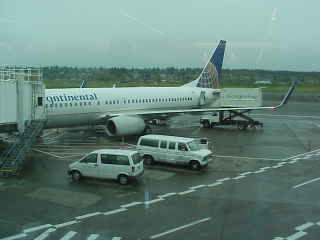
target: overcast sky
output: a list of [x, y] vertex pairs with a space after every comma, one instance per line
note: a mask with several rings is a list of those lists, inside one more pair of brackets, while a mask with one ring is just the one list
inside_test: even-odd
[[294, 0], [225, 0], [221, 1], [209, 0], [139, 0], [135, 1], [87, 0], [0, 0], [0, 64], [25, 64], [34, 66], [63, 65], [82, 67], [86, 66], [125, 67], [201, 67], [208, 60], [209, 54], [216, 46], [220, 39], [228, 40], [223, 68], [240, 69], [238, 68], [307, 71], [319, 71], [320, 43], [319, 16], [320, 2], [315, 0], [302, 1]]

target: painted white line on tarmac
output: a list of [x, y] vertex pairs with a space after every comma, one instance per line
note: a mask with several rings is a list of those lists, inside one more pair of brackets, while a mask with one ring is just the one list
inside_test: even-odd
[[165, 200], [166, 199], [158, 198], [153, 200], [147, 201], [145, 201], [144, 204], [147, 205], [155, 203], [161, 201]]
[[103, 214], [100, 212], [94, 212], [96, 213], [91, 213], [76, 217], [74, 218], [78, 219], [82, 219], [87, 218], [98, 215]]
[[178, 193], [179, 195], [183, 195], [197, 191], [192, 189], [190, 190], [189, 190]]
[[218, 182], [222, 182], [232, 179], [229, 177], [225, 178], [224, 178], [216, 180]]
[[211, 220], [211, 217], [207, 217], [209, 218], [206, 218], [192, 222], [188, 224], [182, 226], [169, 230], [162, 233], [157, 234], [149, 237], [151, 238], [149, 239], [155, 239], [171, 233], [187, 228], [193, 226], [197, 224]]
[[14, 240], [26, 237], [28, 236], [25, 234], [17, 234], [19, 235], [10, 236], [10, 237], [3, 238], [0, 240]]
[[215, 182], [215, 183], [207, 185], [208, 187], [212, 187], [217, 186], [222, 184], [222, 182]]
[[241, 175], [233, 178], [231, 179], [237, 180], [247, 177], [245, 175]]
[[272, 114], [252, 114], [250, 115], [259, 116], [270, 116], [275, 117], [273, 116], [280, 117], [288, 117], [303, 118], [313, 118], [320, 119], [320, 116], [312, 115], [288, 115]]
[[120, 208], [118, 209], [106, 212], [102, 213], [105, 215], [110, 215], [118, 213], [129, 210], [125, 208]]
[[286, 238], [288, 240], [295, 240], [300, 238], [306, 235], [307, 235], [307, 233], [302, 231], [300, 231], [296, 233], [291, 235]]
[[270, 169], [272, 167], [268, 166], [266, 167], [259, 168], [262, 170]]
[[28, 233], [40, 230], [47, 228], [49, 228], [53, 226], [50, 224], [45, 224], [47, 225], [42, 225], [35, 227], [23, 230], [24, 233]]
[[56, 158], [61, 158], [59, 159], [65, 158], [54, 154], [52, 154], [48, 152], [42, 151], [38, 149], [32, 148], [33, 151], [39, 152], [47, 155], [52, 156]]
[[288, 163], [289, 162], [281, 162], [276, 165], [284, 165]]
[[158, 198], [164, 198], [172, 196], [178, 194], [174, 192], [170, 193], [164, 194], [163, 195], [159, 195]]
[[[62, 155], [69, 155], [66, 157], [70, 157], [71, 154], [71, 156], [73, 155], [77, 156], [82, 155], [88, 154], [87, 153], [86, 151], [80, 152], [70, 152], [54, 151], [50, 151], [52, 152], [48, 152], [52, 154], [58, 153]], [[92, 151], [95, 149], [92, 149], [88, 151]]]
[[293, 186], [292, 188], [297, 188], [310, 183], [320, 180], [320, 176], [319, 178], [316, 178], [303, 183]]
[[71, 221], [59, 224], [53, 226], [56, 228], [59, 228], [71, 225], [78, 223], [80, 221], [74, 220], [72, 221]]
[[56, 229], [54, 228], [50, 228], [44, 232], [34, 239], [35, 240], [42, 240], [48, 237], [50, 233], [56, 231]]
[[271, 167], [273, 168], [279, 168], [284, 166], [282, 165], [277, 165], [275, 166]]
[[61, 238], [60, 240], [68, 240], [74, 237], [77, 233], [78, 232], [70, 231], [66, 234], [66, 235]]
[[293, 160], [288, 162], [290, 164], [292, 164], [297, 162], [297, 160]]
[[260, 160], [275, 161], [281, 161], [282, 159], [265, 158], [255, 157], [251, 157], [235, 156], [230, 156], [218, 155], [214, 155], [214, 157], [223, 158], [235, 158], [250, 159]]
[[296, 227], [294, 228], [298, 231], [302, 231], [314, 225], [314, 223], [310, 222], [308, 222], [306, 223]]
[[101, 235], [97, 234], [93, 234], [89, 235], [90, 236], [86, 239], [89, 240], [95, 240]]
[[316, 149], [312, 151], [298, 154], [287, 158], [283, 159], [283, 161], [289, 160], [293, 160], [293, 159], [301, 156], [301, 157], [305, 155], [310, 154], [315, 152], [320, 151], [320, 148], [319, 148], [317, 149]]
[[192, 189], [196, 189], [208, 186], [206, 185], [202, 185], [204, 184], [195, 186], [191, 187], [188, 188]]
[[138, 205], [141, 204], [143, 204], [143, 202], [134, 202], [127, 204], [119, 206], [122, 208], [125, 208]]

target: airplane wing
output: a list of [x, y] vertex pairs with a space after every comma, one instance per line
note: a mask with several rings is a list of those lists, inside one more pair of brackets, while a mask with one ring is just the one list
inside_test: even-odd
[[227, 111], [231, 111], [252, 110], [262, 110], [264, 109], [277, 110], [286, 104], [295, 88], [297, 83], [298, 82], [294, 81], [285, 96], [279, 104], [275, 106], [252, 107], [233, 107], [211, 108], [205, 108], [189, 109], [157, 110], [134, 110], [130, 111], [126, 110], [122, 112], [118, 111], [115, 113], [110, 112], [106, 117], [108, 118], [117, 116], [126, 115], [126, 116], [131, 115], [140, 115], [144, 116], [151, 115], [167, 115], [171, 114], [188, 113], [202, 113], [206, 112]]

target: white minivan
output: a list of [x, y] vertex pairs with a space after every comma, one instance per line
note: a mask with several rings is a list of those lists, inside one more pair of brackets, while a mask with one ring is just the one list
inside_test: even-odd
[[180, 137], [163, 135], [149, 134], [140, 137], [137, 144], [137, 149], [143, 157], [145, 164], [150, 165], [155, 161], [186, 165], [189, 165], [191, 168], [196, 170], [206, 166], [208, 162], [212, 155], [212, 151], [208, 149], [204, 149], [200, 144], [199, 139]]
[[88, 177], [101, 178], [116, 179], [121, 184], [127, 184], [130, 179], [136, 179], [143, 175], [144, 170], [143, 163], [142, 159], [140, 155], [137, 151], [130, 150], [114, 149], [103, 149], [94, 151], [88, 154], [81, 159], [69, 165], [68, 173], [72, 178], [74, 180], [80, 180], [81, 177]]

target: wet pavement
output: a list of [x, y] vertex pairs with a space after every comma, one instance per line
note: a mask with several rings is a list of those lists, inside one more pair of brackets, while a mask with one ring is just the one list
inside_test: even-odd
[[[0, 239], [34, 239], [38, 240], [57, 239], [98, 239], [222, 239], [276, 239], [318, 239], [320, 232], [320, 212], [319, 203], [320, 195], [317, 190], [320, 185], [319, 165], [320, 155], [320, 115], [318, 103], [290, 102], [286, 107], [278, 111], [258, 111], [250, 115], [255, 119], [264, 122], [264, 129], [250, 129], [241, 132], [234, 127], [222, 127], [214, 129], [204, 129], [199, 127], [199, 116], [181, 115], [169, 120], [167, 126], [153, 127], [153, 133], [182, 136], [206, 137], [213, 143], [215, 156], [206, 169], [194, 172], [186, 167], [159, 164], [146, 168], [144, 178], [123, 187], [114, 181], [108, 180], [85, 179], [78, 183], [71, 181], [66, 172], [69, 164], [94, 149], [126, 147], [134, 145], [138, 137], [116, 139], [107, 137], [103, 132], [90, 129], [47, 130], [33, 147], [33, 151], [29, 154], [25, 170], [19, 178], [0, 178]], [[268, 102], [269, 106], [275, 102]]]

